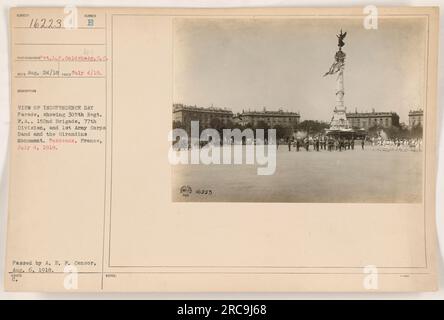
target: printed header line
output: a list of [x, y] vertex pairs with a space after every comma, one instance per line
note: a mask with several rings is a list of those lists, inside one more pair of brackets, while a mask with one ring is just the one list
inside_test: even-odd
[[96, 61], [80, 60], [76, 61], [72, 60], [73, 61], [67, 60], [53, 60], [35, 59], [17, 59], [13, 61], [16, 62], [61, 62], [80, 63], [105, 63], [106, 61], [107, 60], [101, 61]]
[[50, 45], [62, 45], [60, 46], [67, 45], [84, 45], [82, 46], [95, 45], [99, 46], [106, 45], [103, 43], [14, 43], [14, 45], [45, 45], [43, 46]]
[[15, 78], [37, 78], [56, 79], [78, 79], [93, 78], [102, 79], [107, 77], [105, 76], [83, 76], [85, 77], [79, 76], [74, 77], [60, 76], [15, 76]]
[[58, 28], [52, 27], [51, 28], [39, 27], [19, 26], [14, 26], [15, 29], [21, 29], [40, 30], [67, 30], [84, 29], [88, 29], [92, 30], [99, 29], [105, 29], [105, 27], [93, 27], [81, 26], [70, 28], [66, 28], [62, 27]]

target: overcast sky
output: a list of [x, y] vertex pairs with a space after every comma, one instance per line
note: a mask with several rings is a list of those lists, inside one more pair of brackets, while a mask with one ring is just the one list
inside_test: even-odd
[[191, 105], [227, 107], [238, 113], [245, 109], [261, 109], [265, 106], [270, 110], [281, 108], [292, 111], [300, 111], [302, 119], [330, 120], [335, 103], [335, 87], [336, 75], [322, 77], [333, 63], [337, 45], [336, 35], [341, 28], [347, 33], [343, 50], [347, 55], [345, 63], [345, 104], [348, 111], [372, 111], [396, 111], [400, 116], [402, 122], [408, 122], [408, 110], [423, 106], [425, 76], [424, 72], [427, 24], [424, 17], [379, 19], [378, 30], [365, 30], [361, 18], [315, 19], [309, 18], [301, 19], [285, 18], [281, 19], [259, 18], [176, 18], [174, 25], [174, 101]]

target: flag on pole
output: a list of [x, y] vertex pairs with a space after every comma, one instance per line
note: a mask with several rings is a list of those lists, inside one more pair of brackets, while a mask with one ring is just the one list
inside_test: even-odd
[[341, 67], [345, 64], [344, 63], [340, 61], [337, 61], [333, 63], [328, 72], [327, 72], [322, 76], [326, 77], [325, 76], [334, 74], [340, 71]]

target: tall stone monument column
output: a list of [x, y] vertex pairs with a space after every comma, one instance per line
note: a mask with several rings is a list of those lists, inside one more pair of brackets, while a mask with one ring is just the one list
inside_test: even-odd
[[335, 61], [328, 72], [324, 76], [328, 75], [337, 74], [336, 85], [336, 103], [331, 121], [329, 130], [336, 131], [346, 131], [350, 129], [349, 123], [346, 117], [346, 108], [344, 104], [344, 74], [345, 60], [346, 54], [342, 51], [342, 47], [346, 44], [343, 41], [346, 35], [346, 31], [344, 34], [341, 29], [341, 33], [337, 35], [338, 39], [338, 46], [339, 48], [335, 55]]
[[341, 49], [336, 53], [335, 57], [336, 61], [339, 65], [339, 71], [337, 72], [336, 87], [336, 103], [332, 119], [330, 125], [330, 129], [333, 130], [349, 129], [349, 125], [348, 121], [346, 117], [346, 108], [344, 104], [344, 68], [345, 54]]

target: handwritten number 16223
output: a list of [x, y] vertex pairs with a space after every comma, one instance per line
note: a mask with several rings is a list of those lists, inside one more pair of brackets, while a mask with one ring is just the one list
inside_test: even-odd
[[29, 28], [61, 28], [62, 26], [62, 19], [50, 19], [43, 18], [39, 19], [31, 19], [29, 26]]

